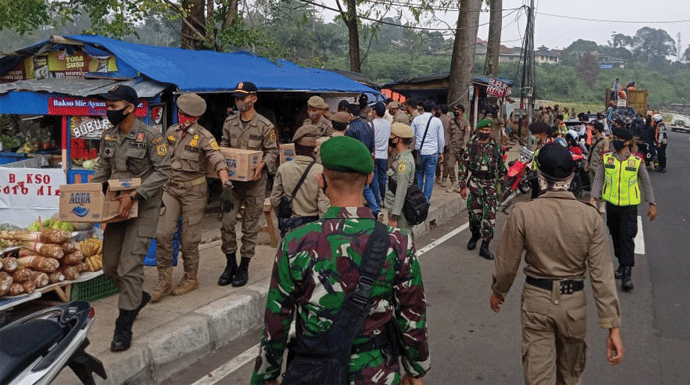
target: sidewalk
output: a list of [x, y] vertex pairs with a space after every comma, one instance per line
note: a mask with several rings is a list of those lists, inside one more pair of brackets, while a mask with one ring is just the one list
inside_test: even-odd
[[[156, 384], [250, 331], [261, 327], [270, 277], [276, 249], [269, 245], [269, 234], [259, 233], [255, 256], [250, 266], [249, 282], [245, 287], [237, 288], [230, 286], [221, 287], [217, 285], [218, 277], [225, 267], [225, 258], [220, 249], [220, 223], [217, 204], [211, 204], [207, 209], [203, 222], [204, 229], [200, 249], [201, 264], [198, 276], [200, 288], [183, 296], [168, 296], [158, 303], [150, 304], [142, 311], [134, 325], [132, 346], [127, 352], [111, 353], [109, 347], [118, 313], [117, 295], [93, 302], [96, 317], [89, 335], [91, 344], [86, 350], [103, 361], [108, 377], [106, 382], [97, 377], [97, 384]], [[465, 203], [458, 193], [446, 193], [444, 188], [436, 184], [432, 198], [429, 216], [426, 222], [414, 228], [416, 237], [465, 210]], [[79, 382], [71, 370], [65, 369], [52, 384], [58, 385], [74, 384]], [[145, 267], [145, 289], [150, 291], [157, 280], [157, 271], [155, 267]], [[173, 285], [180, 281], [183, 273], [182, 267], [174, 268]], [[517, 158], [517, 146], [508, 152], [508, 159]], [[262, 216], [261, 227], [265, 224]]]

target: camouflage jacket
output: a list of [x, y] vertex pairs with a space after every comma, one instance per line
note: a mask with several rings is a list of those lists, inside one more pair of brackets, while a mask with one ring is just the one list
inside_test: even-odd
[[[279, 247], [274, 264], [267, 300], [260, 349], [251, 383], [262, 384], [279, 376], [293, 317], [297, 309], [296, 325], [305, 335], [314, 336], [329, 329], [346, 295], [353, 292], [359, 280], [359, 266], [374, 226], [374, 216], [368, 208], [331, 207], [321, 220], [307, 224], [288, 233]], [[384, 331], [385, 324], [394, 318], [403, 334], [401, 360], [407, 372], [414, 376], [425, 375], [430, 365], [426, 319], [426, 304], [419, 264], [410, 235], [390, 226], [388, 230], [391, 243], [381, 274], [371, 293], [373, 305], [364, 322], [361, 333], [354, 341], [355, 345], [364, 343], [375, 335]], [[350, 384], [399, 384], [401, 380], [399, 363], [387, 367], [381, 349], [351, 355], [350, 368]]]
[[[481, 143], [475, 135], [470, 140], [459, 164], [458, 180], [461, 188], [466, 188], [471, 175], [475, 176], [473, 180], [481, 184], [493, 184], [497, 179], [505, 177], [507, 171], [501, 153], [501, 146], [492, 139], [487, 143]], [[480, 175], [488, 175], [493, 174], [494, 178], [488, 179], [477, 177]]]

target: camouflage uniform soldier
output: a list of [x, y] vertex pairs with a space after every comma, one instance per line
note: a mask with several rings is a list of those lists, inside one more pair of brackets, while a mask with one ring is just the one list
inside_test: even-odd
[[156, 228], [160, 209], [163, 186], [171, 173], [170, 159], [165, 141], [161, 133], [137, 120], [135, 114], [136, 107], [139, 102], [136, 90], [127, 86], [116, 86], [107, 93], [99, 95], [106, 100], [108, 121], [115, 126], [105, 131], [101, 140], [99, 157], [94, 172], [93, 183], [104, 182], [108, 180], [137, 177], [142, 179], [142, 184], [137, 190], [126, 194], [121, 194], [116, 197], [120, 204], [120, 217], [129, 218], [133, 201], [139, 200], [138, 217], [107, 224], [104, 234], [103, 253], [104, 275], [113, 282], [120, 292], [118, 304], [119, 316], [115, 323], [115, 331], [111, 346], [111, 351], [122, 351], [130, 348], [132, 336], [132, 325], [139, 312], [151, 298], [149, 294], [143, 290], [144, 272], [142, 263], [148, 251], [151, 240], [156, 236]]
[[[505, 177], [507, 173], [500, 149], [500, 145], [490, 138], [491, 132], [491, 120], [485, 119], [477, 124], [478, 133], [475, 138], [471, 139], [460, 163], [460, 169], [458, 177], [460, 185], [462, 198], [467, 199], [467, 207], [472, 235], [467, 245], [468, 250], [474, 250], [477, 242], [481, 237], [482, 243], [479, 255], [491, 261], [494, 257], [489, 250], [489, 243], [493, 238], [496, 214], [498, 203], [496, 184], [497, 179]], [[468, 196], [467, 187], [469, 187], [469, 198]]]
[[[349, 137], [335, 137], [322, 144], [321, 150], [324, 172], [319, 175], [319, 184], [326, 192], [333, 205], [322, 219], [296, 229], [286, 235], [277, 253], [269, 289], [260, 349], [251, 384], [277, 384], [292, 319], [296, 318], [298, 334], [309, 336], [321, 334], [329, 329], [346, 296], [353, 292], [360, 277], [359, 268], [376, 220], [370, 209], [363, 207], [363, 188], [373, 177], [373, 162], [370, 152], [361, 142]], [[426, 323], [426, 306], [420, 268], [410, 235], [388, 226], [390, 244], [381, 274], [374, 285], [371, 295], [373, 303], [369, 315], [365, 318], [361, 333], [354, 341], [349, 366], [350, 384], [398, 384], [402, 383], [422, 384], [421, 378], [428, 370], [430, 364]], [[405, 337], [396, 339], [400, 344], [399, 354], [406, 372], [403, 378], [396, 354], [392, 350], [388, 329], [394, 322]]]
[[[254, 168], [254, 175], [251, 181], [233, 183], [233, 204], [229, 211], [224, 208], [223, 222], [221, 227], [222, 249], [226, 256], [227, 262], [226, 268], [219, 278], [218, 284], [224, 286], [232, 283], [236, 288], [245, 285], [248, 280], [248, 266], [255, 253], [255, 247], [258, 234], [259, 222], [265, 197], [267, 178], [267, 172], [275, 173], [277, 166], [278, 148], [274, 126], [270, 121], [255, 111], [254, 106], [257, 100], [257, 86], [250, 82], [240, 82], [233, 93], [235, 103], [239, 110], [240, 114], [228, 116], [223, 125], [222, 146], [227, 147], [262, 151], [263, 155], [262, 161]], [[241, 262], [238, 268], [236, 258], [237, 242], [235, 225], [238, 211], [244, 204], [244, 210], [242, 217], [242, 231]]]
[[[178, 98], [177, 103], [179, 109], [178, 116], [179, 124], [171, 126], [166, 133], [166, 138], [170, 148], [173, 173], [165, 186], [162, 199], [164, 204], [159, 220], [157, 232], [157, 252], [156, 257], [159, 279], [151, 294], [153, 303], [159, 301], [167, 294], [182, 295], [198, 288], [197, 274], [199, 262], [199, 253], [198, 246], [201, 241], [201, 222], [206, 204], [207, 194], [206, 172], [208, 162], [217, 171], [227, 195], [229, 181], [227, 167], [224, 157], [220, 154], [218, 145], [212, 134], [196, 122], [206, 112], [206, 101], [195, 93], [185, 93]], [[181, 249], [185, 275], [176, 287], [172, 289], [172, 239], [177, 228], [180, 215], [182, 216]]]
[[[389, 225], [406, 231], [412, 235], [412, 227], [405, 217], [402, 212], [408, 188], [415, 182], [415, 162], [409, 147], [413, 140], [414, 134], [410, 126], [403, 123], [394, 123], [391, 127], [391, 136], [389, 140], [389, 147], [395, 150], [395, 156], [387, 173], [389, 180], [385, 197], [385, 206], [389, 211]], [[392, 191], [392, 184], [395, 183], [395, 192]]]

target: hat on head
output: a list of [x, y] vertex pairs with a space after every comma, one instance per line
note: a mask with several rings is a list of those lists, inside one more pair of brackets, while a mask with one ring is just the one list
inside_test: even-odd
[[256, 94], [258, 90], [255, 84], [251, 82], [239, 82], [236, 87], [232, 94], [233, 97], [238, 99], [243, 98], [250, 94]]
[[309, 107], [321, 109], [325, 109], [329, 108], [328, 104], [324, 101], [324, 99], [318, 96], [313, 96], [309, 98], [307, 103]]
[[346, 112], [342, 111], [341, 111], [339, 112], [338, 112], [332, 116], [331, 121], [334, 122], [345, 124], [349, 124], [350, 122], [350, 114]]
[[177, 101], [177, 105], [180, 110], [187, 115], [191, 116], [196, 117], [203, 115], [206, 110], [207, 106], [206, 101], [196, 93], [184, 93], [178, 97]]
[[382, 102], [376, 102], [378, 103], [374, 104], [373, 109], [377, 115], [378, 116], [384, 116], [384, 115], [386, 111], [386, 107], [384, 103]]
[[597, 121], [596, 120], [593, 124], [593, 126], [596, 130], [600, 132], [604, 132], [604, 126], [601, 122]]
[[350, 103], [346, 100], [341, 100], [338, 104], [338, 110], [347, 110]]
[[534, 134], [540, 134], [545, 133], [547, 134], [551, 132], [551, 128], [547, 123], [540, 121], [536, 122], [534, 122], [530, 124], [528, 128], [531, 133]]
[[316, 140], [319, 135], [319, 130], [316, 126], [312, 125], [304, 125], [299, 128], [295, 133], [292, 139], [292, 142], [302, 146], [316, 146]]
[[108, 90], [108, 92], [99, 94], [100, 97], [104, 99], [114, 101], [118, 101], [122, 100], [138, 106], [138, 96], [136, 91], [131, 87], [123, 85], [116, 85]]
[[409, 125], [402, 123], [398, 122], [391, 124], [391, 133], [397, 137], [406, 138], [413, 138], [414, 134], [412, 129]]
[[480, 129], [485, 127], [489, 127], [493, 124], [491, 119], [483, 119], [477, 123], [477, 127], [475, 128]]
[[399, 109], [400, 107], [400, 103], [397, 101], [394, 100], [390, 102], [387, 107], [388, 109], [397, 108]]
[[342, 172], [354, 173], [358, 173], [367, 175], [373, 172], [374, 164], [371, 154], [366, 146], [360, 140], [345, 136], [340, 136], [328, 139], [320, 146], [320, 154], [323, 167], [330, 170]]
[[575, 163], [569, 150], [565, 147], [556, 143], [550, 143], [541, 148], [537, 157], [538, 166], [538, 170], [547, 176], [553, 179], [560, 180], [568, 177], [574, 172]]
[[621, 139], [625, 141], [634, 139], [631, 133], [628, 129], [621, 127], [613, 127], [611, 130], [612, 134]]

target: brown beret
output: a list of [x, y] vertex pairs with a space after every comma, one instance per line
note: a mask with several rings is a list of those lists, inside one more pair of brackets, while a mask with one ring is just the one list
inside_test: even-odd
[[324, 99], [318, 96], [313, 96], [309, 98], [307, 103], [309, 107], [311, 107], [321, 109], [327, 109], [329, 108], [328, 104], [324, 101]]

